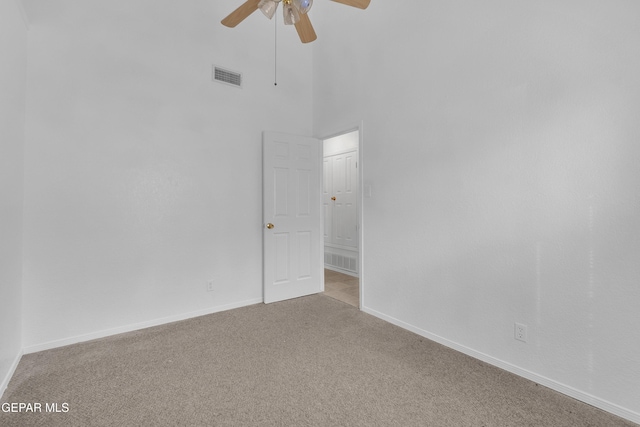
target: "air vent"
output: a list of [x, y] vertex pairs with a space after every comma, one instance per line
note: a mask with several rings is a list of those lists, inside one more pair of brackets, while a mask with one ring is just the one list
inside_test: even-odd
[[337, 269], [358, 273], [357, 265], [357, 261], [355, 257], [346, 256], [338, 254], [325, 252], [324, 257], [325, 265], [333, 267]]
[[213, 79], [216, 81], [237, 87], [242, 87], [242, 74], [214, 66], [213, 75]]

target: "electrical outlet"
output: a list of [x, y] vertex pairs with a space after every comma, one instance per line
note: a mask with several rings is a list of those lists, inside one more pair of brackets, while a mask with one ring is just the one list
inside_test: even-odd
[[515, 323], [515, 339], [523, 342], [527, 342], [527, 326], [523, 324], [517, 323]]
[[207, 291], [210, 292], [214, 290], [214, 281], [208, 281], [207, 284]]

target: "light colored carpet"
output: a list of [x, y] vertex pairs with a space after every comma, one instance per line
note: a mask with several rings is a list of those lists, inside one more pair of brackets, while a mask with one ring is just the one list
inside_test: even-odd
[[[629, 422], [447, 348], [361, 312], [349, 305], [321, 294], [268, 305], [261, 304], [24, 356], [1, 402], [41, 402], [44, 412], [28, 413], [0, 413], [0, 426], [469, 426], [635, 426]], [[44, 403], [69, 403], [69, 412], [46, 413]]]

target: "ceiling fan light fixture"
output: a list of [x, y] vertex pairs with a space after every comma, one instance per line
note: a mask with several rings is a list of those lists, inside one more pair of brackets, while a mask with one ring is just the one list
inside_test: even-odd
[[258, 3], [258, 7], [263, 13], [267, 18], [272, 19], [277, 9], [278, 5], [278, 3], [282, 0], [261, 0], [259, 4]]
[[308, 12], [311, 8], [313, 3], [313, 0], [293, 0], [293, 3], [297, 8], [300, 13], [300, 14], [304, 14]]
[[298, 9], [294, 4], [293, 0], [283, 0], [283, 4], [284, 22], [287, 25], [293, 25], [297, 24], [300, 20], [300, 13]]
[[[283, 11], [285, 24], [290, 25], [294, 25], [302, 43], [308, 43], [317, 39], [317, 37], [308, 15], [314, 0], [245, 0], [242, 4], [222, 20], [221, 24], [227, 27], [231, 28], [235, 27], [256, 11], [260, 9], [265, 16], [272, 19], [276, 12], [279, 3], [283, 4]], [[331, 0], [335, 2], [361, 9], [366, 9], [369, 5], [371, 0]]]

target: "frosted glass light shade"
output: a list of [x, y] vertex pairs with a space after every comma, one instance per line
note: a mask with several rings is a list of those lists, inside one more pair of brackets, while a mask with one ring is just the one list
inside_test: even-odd
[[265, 16], [266, 16], [270, 19], [272, 19], [277, 9], [279, 1], [281, 0], [261, 0], [258, 6]]
[[299, 22], [300, 18], [300, 13], [293, 3], [289, 1], [289, 3], [283, 4], [284, 20], [285, 25], [293, 25]]
[[304, 14], [308, 12], [313, 4], [313, 0], [293, 0], [294, 5], [295, 5], [300, 13], [300, 14]]

